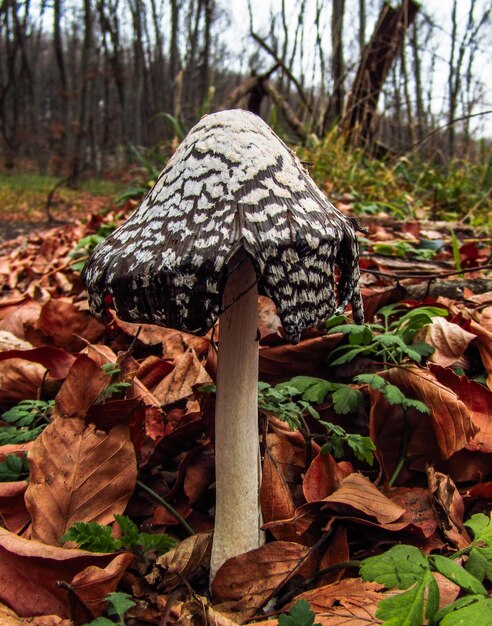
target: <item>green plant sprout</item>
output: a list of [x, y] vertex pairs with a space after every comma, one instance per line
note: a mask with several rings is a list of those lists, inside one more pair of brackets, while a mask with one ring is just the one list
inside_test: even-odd
[[0, 463], [0, 482], [11, 482], [25, 480], [29, 477], [29, 466], [26, 452], [21, 456], [14, 454], [7, 454], [4, 461]]
[[54, 401], [32, 400], [23, 400], [16, 405], [2, 414], [1, 419], [5, 422], [13, 425], [0, 427], [0, 445], [25, 443], [36, 439], [41, 433], [50, 421], [54, 405]]
[[132, 385], [131, 383], [124, 381], [119, 381], [118, 378], [121, 372], [121, 370], [117, 364], [113, 363], [106, 363], [101, 366], [101, 368], [107, 375], [111, 377], [111, 381], [101, 392], [96, 401], [97, 404], [103, 403], [115, 395], [119, 395]]
[[433, 318], [437, 316], [447, 316], [448, 312], [440, 307], [424, 306], [409, 310], [405, 305], [397, 304], [391, 304], [380, 309], [376, 315], [382, 323], [368, 323], [360, 325], [347, 322], [344, 316], [334, 316], [325, 323], [328, 334], [343, 333], [346, 337], [347, 343], [337, 347], [330, 353], [330, 365], [334, 366], [350, 362], [357, 356], [370, 356], [375, 360], [383, 363], [398, 364], [407, 359], [420, 363], [423, 357], [431, 356], [435, 348], [424, 342], [414, 342], [415, 336], [420, 329], [431, 323]]
[[139, 532], [137, 525], [127, 516], [115, 514], [114, 518], [123, 535], [118, 539], [112, 536], [111, 527], [92, 522], [75, 522], [60, 539], [61, 542], [73, 541], [83, 550], [100, 553], [115, 552], [123, 549], [127, 549], [137, 554], [143, 554], [150, 551], [162, 554], [168, 551], [175, 546], [175, 542], [168, 534], [158, 534]]
[[314, 623], [315, 613], [308, 602], [304, 599], [300, 599], [291, 607], [288, 613], [279, 615], [278, 624], [280, 626], [322, 626], [318, 623]]
[[108, 593], [105, 599], [108, 603], [107, 614], [112, 616], [113, 614], [117, 618], [116, 622], [105, 617], [99, 617], [89, 623], [88, 623], [83, 626], [113, 626], [116, 624], [120, 626], [125, 626], [126, 622], [125, 618], [127, 611], [137, 604], [136, 603], [130, 594], [119, 592]]
[[81, 272], [88, 257], [97, 245], [106, 239], [113, 231], [117, 225], [110, 223], [101, 226], [96, 233], [86, 236], [80, 240], [72, 251], [67, 255], [75, 262], [71, 265], [71, 269], [77, 272]]

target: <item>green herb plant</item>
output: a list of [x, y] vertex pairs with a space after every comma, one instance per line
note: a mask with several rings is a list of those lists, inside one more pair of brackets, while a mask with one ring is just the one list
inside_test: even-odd
[[99, 617], [84, 626], [113, 626], [116, 624], [120, 626], [125, 626], [126, 624], [125, 616], [128, 610], [135, 606], [136, 604], [131, 595], [123, 592], [114, 592], [109, 594], [104, 598], [108, 603], [107, 614], [111, 616], [115, 616], [116, 621], [110, 619], [106, 617]]
[[44, 429], [50, 421], [54, 405], [54, 401], [32, 400], [22, 400], [22, 401], [2, 414], [1, 419], [11, 426], [0, 426], [0, 445], [25, 443], [34, 440]]
[[110, 223], [101, 225], [101, 226], [96, 233], [87, 236], [81, 239], [69, 254], [69, 258], [73, 259], [73, 264], [71, 265], [71, 269], [77, 272], [81, 272], [87, 259], [98, 244], [103, 242], [115, 229], [117, 225]]
[[106, 363], [101, 366], [101, 368], [107, 375], [111, 377], [111, 381], [102, 391], [97, 398], [96, 403], [102, 403], [108, 400], [114, 396], [123, 393], [127, 388], [131, 386], [131, 383], [119, 380], [119, 376], [121, 373], [120, 367], [114, 363]]
[[110, 526], [106, 526], [93, 522], [75, 522], [60, 539], [61, 542], [72, 541], [78, 544], [80, 548], [91, 552], [106, 553], [127, 549], [139, 555], [150, 551], [163, 554], [175, 546], [175, 542], [168, 534], [158, 534], [139, 532], [137, 525], [127, 516], [115, 514], [115, 519], [122, 533], [120, 538], [113, 537]]
[[346, 336], [347, 342], [331, 351], [330, 362], [332, 366], [344, 364], [349, 362], [358, 356], [367, 356], [377, 361], [396, 365], [407, 359], [420, 364], [423, 357], [429, 356], [433, 353], [434, 349], [424, 342], [414, 342], [415, 336], [419, 330], [432, 322], [433, 317], [449, 315], [446, 310], [438, 307], [424, 306], [409, 310], [404, 304], [391, 304], [380, 309], [376, 316], [381, 321], [359, 325], [347, 322], [345, 316], [335, 316], [326, 321], [326, 327], [329, 334], [342, 333]]
[[[381, 555], [365, 559], [360, 566], [360, 575], [364, 580], [377, 582], [390, 589], [402, 590], [405, 592], [388, 597], [379, 603], [376, 615], [386, 626], [421, 626], [425, 623], [431, 626], [455, 626], [469, 624], [475, 626], [489, 626], [492, 622], [492, 601], [484, 584], [485, 579], [492, 583], [492, 518], [482, 514], [475, 514], [465, 524], [473, 534], [473, 539], [470, 545], [448, 557], [436, 554], [425, 555], [422, 551], [412, 545], [397, 545]], [[450, 604], [439, 609], [440, 592], [433, 574], [436, 571], [460, 588], [460, 597]], [[459, 559], [464, 560], [464, 565], [459, 563]]]
[[7, 454], [4, 462], [0, 462], [0, 482], [13, 482], [27, 479], [29, 475], [29, 467], [26, 454], [19, 456], [15, 454]]
[[308, 602], [304, 599], [300, 599], [291, 607], [288, 613], [279, 615], [278, 624], [280, 626], [322, 626], [318, 623], [314, 623], [315, 613]]

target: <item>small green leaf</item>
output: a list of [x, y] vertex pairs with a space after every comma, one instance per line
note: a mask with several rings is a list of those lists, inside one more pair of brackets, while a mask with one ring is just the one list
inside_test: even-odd
[[476, 594], [487, 595], [487, 591], [481, 582], [454, 561], [441, 555], [430, 555], [428, 558], [429, 563], [434, 570], [440, 573], [452, 582], [456, 584], [461, 588], [471, 594]]
[[288, 614], [282, 614], [279, 616], [278, 623], [279, 626], [322, 626], [318, 623], [314, 624], [315, 613], [311, 608], [309, 603], [304, 599], [300, 599], [291, 607]]
[[117, 615], [122, 622], [126, 612], [131, 608], [136, 605], [136, 603], [130, 594], [122, 592], [113, 592], [106, 595], [106, 600], [109, 602], [110, 606], [106, 612], [110, 615]]
[[385, 626], [422, 626], [423, 622], [425, 583], [423, 579], [418, 583], [414, 584], [411, 588], [404, 592], [388, 598], [381, 600], [376, 611], [376, 617], [382, 620]]
[[138, 527], [128, 516], [116, 514], [114, 516], [115, 520], [122, 531], [121, 544], [128, 547], [132, 547], [138, 543], [139, 531]]
[[467, 560], [465, 566], [466, 571], [482, 583], [485, 577], [490, 581], [492, 581], [492, 548], [473, 547], [470, 552]]
[[13, 426], [9, 427], [0, 427], [0, 445], [24, 443], [35, 440], [41, 433], [44, 429], [44, 426], [38, 427], [30, 430], [26, 429], [19, 429]]
[[479, 542], [485, 543], [490, 547], [492, 547], [492, 512], [489, 517], [481, 513], [473, 515], [470, 519], [465, 522], [465, 524], [473, 533], [474, 539], [474, 543]]
[[168, 534], [139, 533], [137, 544], [142, 547], [142, 552], [153, 551], [159, 554], [164, 554], [174, 547], [175, 547], [176, 543]]
[[436, 620], [440, 619], [439, 626], [490, 626], [492, 623], [492, 599], [481, 596], [467, 596], [460, 599], [451, 605], [445, 607], [435, 615]]
[[367, 581], [374, 581], [384, 585], [388, 588], [406, 589], [421, 579], [425, 573], [429, 568], [428, 563], [426, 558], [418, 548], [408, 545], [397, 545], [380, 555], [363, 560], [360, 567], [360, 576]]
[[60, 542], [73, 541], [79, 545], [81, 549], [87, 550], [93, 552], [115, 552], [121, 548], [121, 542], [113, 537], [109, 526], [104, 526], [94, 522], [75, 522], [67, 531], [64, 536], [60, 538]]
[[105, 617], [99, 617], [89, 623], [88, 623], [83, 626], [115, 626], [115, 622]]
[[338, 389], [332, 394], [333, 408], [337, 414], [346, 414], [356, 412], [359, 408], [363, 401], [363, 396], [360, 391], [348, 385], [340, 385]]
[[370, 465], [372, 465], [374, 460], [374, 453], [376, 448], [370, 437], [354, 434], [349, 434], [347, 437], [347, 443], [359, 460], [364, 461]]
[[26, 479], [29, 475], [29, 467], [26, 454], [19, 456], [15, 454], [7, 454], [4, 462], [0, 462], [0, 482], [12, 482]]

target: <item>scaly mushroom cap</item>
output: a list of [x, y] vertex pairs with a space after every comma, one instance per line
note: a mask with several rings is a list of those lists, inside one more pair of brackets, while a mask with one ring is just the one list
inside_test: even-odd
[[[94, 251], [86, 265], [83, 276], [88, 288], [91, 312], [103, 318], [106, 296], [111, 295], [117, 315], [125, 321], [151, 323], [199, 333], [209, 330], [221, 313], [222, 294], [230, 269], [226, 266], [240, 247], [250, 256], [256, 271], [259, 289], [274, 300], [288, 340], [297, 344], [302, 330], [327, 318], [336, 310], [342, 311], [351, 300], [355, 320], [362, 323], [362, 307], [359, 289], [358, 246], [353, 222], [336, 209], [319, 190], [295, 155], [257, 115], [241, 110], [229, 110], [206, 116], [189, 132], [140, 206], [127, 221]], [[339, 268], [338, 297], [334, 285], [336, 264]]]

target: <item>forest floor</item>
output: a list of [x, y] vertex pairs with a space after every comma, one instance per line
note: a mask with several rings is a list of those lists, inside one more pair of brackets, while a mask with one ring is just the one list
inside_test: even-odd
[[[84, 191], [74, 200], [55, 193], [51, 216], [69, 223], [48, 224], [43, 191], [36, 199], [4, 202], [1, 216], [6, 237], [20, 235], [0, 244], [0, 414], [0, 623], [12, 626], [31, 616], [39, 626], [81, 626], [104, 614], [132, 626], [232, 626], [259, 620], [262, 626], [365, 625], [385, 622], [422, 626], [425, 611], [440, 624], [468, 623], [490, 626], [492, 562], [492, 289], [490, 232], [459, 224], [412, 218], [402, 221], [384, 213], [363, 217], [360, 260], [366, 323], [357, 327], [341, 316], [304, 333], [299, 345], [287, 344], [273, 302], [262, 296], [259, 302], [260, 360], [263, 475], [260, 496], [268, 541], [262, 548], [229, 560], [219, 571], [209, 593], [208, 574], [214, 499], [213, 396], [209, 387], [215, 376], [217, 336], [196, 337], [170, 328], [129, 324], [115, 318], [106, 327], [90, 315], [80, 269], [91, 248], [136, 206], [132, 200], [116, 208], [108, 195]], [[348, 202], [339, 208], [352, 215], [354, 210]], [[73, 526], [80, 522], [98, 522], [96, 526]], [[438, 614], [439, 603], [450, 615]]]

